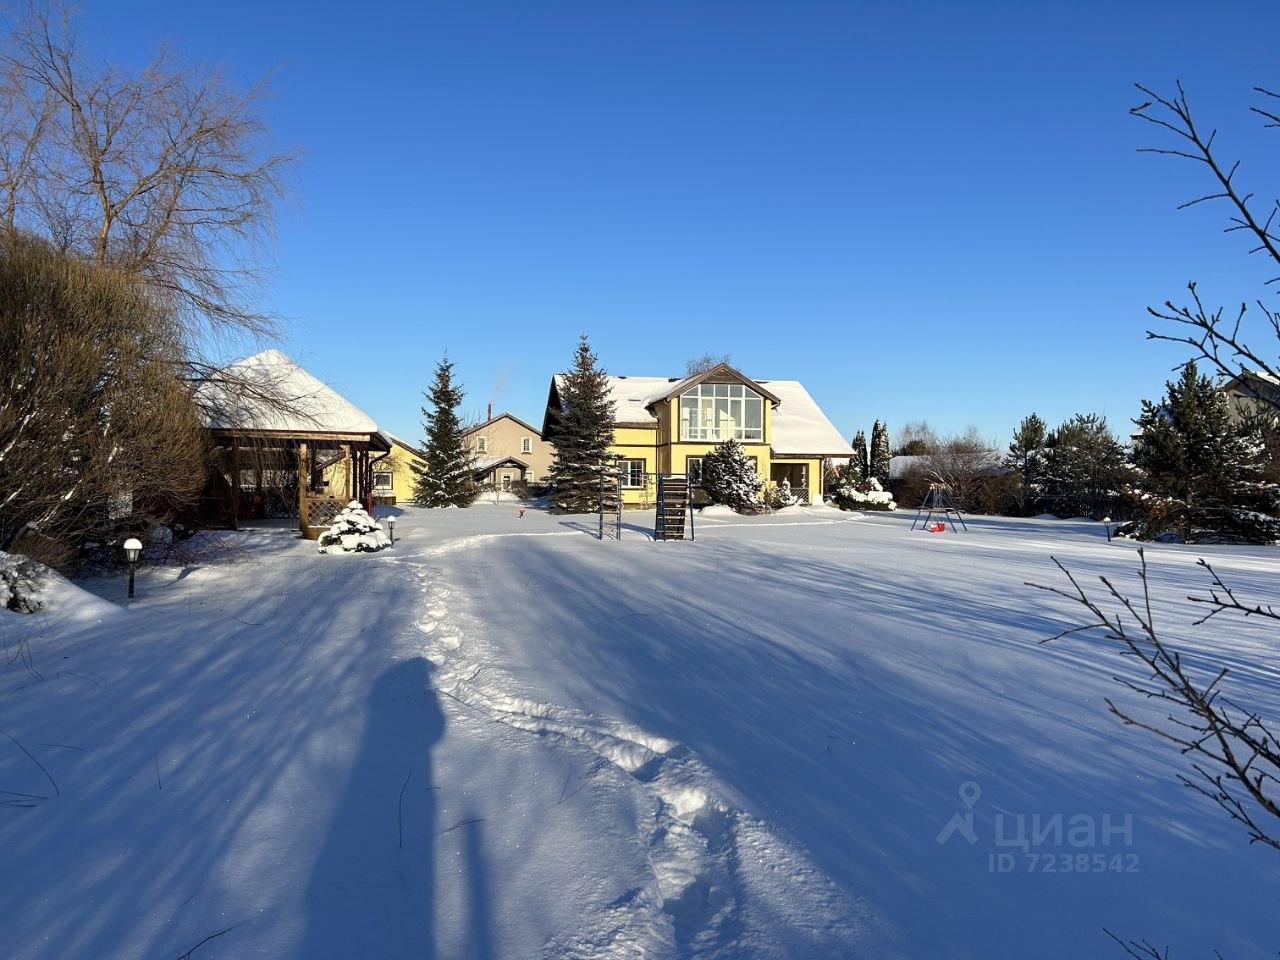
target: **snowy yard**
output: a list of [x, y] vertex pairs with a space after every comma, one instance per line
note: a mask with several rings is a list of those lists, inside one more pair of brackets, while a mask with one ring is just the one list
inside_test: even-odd
[[[1095, 636], [1036, 644], [1079, 619], [1080, 610], [1023, 582], [1060, 583], [1051, 552], [1088, 581], [1103, 573], [1136, 587], [1136, 551], [1090, 523], [977, 519], [961, 534], [909, 533], [911, 513], [861, 516], [797, 508], [763, 519], [700, 517], [696, 542], [651, 543], [644, 532], [652, 514], [628, 514], [622, 542], [594, 540], [595, 520], [485, 504], [466, 510], [400, 510], [395, 548], [371, 555], [324, 556], [280, 527], [234, 533], [238, 562], [143, 570], [127, 607], [122, 578], [57, 588], [45, 614], [0, 614], [5, 657], [0, 698], [1, 951], [6, 958], [513, 958], [1070, 958], [1121, 955], [1101, 929], [1173, 946], [1172, 959], [1271, 955], [1280, 943], [1280, 855], [1254, 845], [1212, 805], [1173, 780], [1174, 751], [1107, 716], [1103, 698], [1126, 695], [1111, 678], [1129, 667]], [[1147, 551], [1162, 624], [1189, 656], [1231, 665], [1238, 697], [1280, 717], [1276, 629], [1236, 620], [1196, 629], [1186, 593], [1203, 592], [1202, 554], [1242, 595], [1278, 603], [1274, 549], [1160, 547]]]

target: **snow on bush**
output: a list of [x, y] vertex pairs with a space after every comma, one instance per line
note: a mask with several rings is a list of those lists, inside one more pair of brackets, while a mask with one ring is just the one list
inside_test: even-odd
[[357, 500], [352, 500], [338, 515], [327, 531], [319, 537], [319, 549], [321, 553], [334, 553], [373, 552], [390, 546], [390, 540], [375, 521]]
[[702, 488], [713, 503], [724, 504], [739, 513], [758, 513], [764, 507], [759, 495], [764, 483], [757, 474], [755, 462], [747, 456], [743, 447], [738, 441], [731, 439], [719, 445], [703, 461]]
[[773, 493], [773, 506], [778, 509], [799, 504], [799, 496], [793, 493], [791, 486], [788, 479], [784, 478], [777, 486]]
[[43, 608], [44, 602], [39, 594], [40, 584], [36, 565], [25, 558], [6, 553], [0, 551], [0, 604], [6, 609], [22, 613], [33, 613]]
[[842, 478], [843, 482], [831, 492], [832, 503], [843, 510], [896, 510], [897, 506], [890, 492], [884, 491], [879, 481], [874, 476], [864, 481], [856, 482], [851, 479]]

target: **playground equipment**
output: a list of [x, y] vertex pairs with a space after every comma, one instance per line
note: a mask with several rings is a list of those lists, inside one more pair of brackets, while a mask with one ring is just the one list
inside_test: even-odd
[[[951, 492], [949, 485], [935, 482], [930, 484], [911, 527], [912, 532], [923, 519], [923, 529], [932, 532], [945, 532], [946, 523], [950, 522], [953, 532], [957, 532], [955, 524], [957, 520], [967, 532], [967, 526]], [[942, 521], [933, 521], [936, 513], [942, 513]]]
[[615, 462], [611, 465], [601, 465], [599, 472], [598, 507], [599, 526], [598, 539], [605, 540], [606, 513], [610, 514], [613, 527], [613, 539], [620, 542], [622, 529], [622, 479]]
[[654, 540], [684, 540], [687, 528], [689, 540], [695, 540], [692, 503], [688, 476], [682, 474], [658, 474]]

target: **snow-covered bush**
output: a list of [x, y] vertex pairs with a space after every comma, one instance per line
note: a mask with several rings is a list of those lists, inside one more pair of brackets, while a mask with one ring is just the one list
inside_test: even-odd
[[891, 493], [884, 491], [879, 481], [873, 476], [864, 481], [856, 481], [850, 472], [841, 476], [838, 484], [831, 492], [830, 497], [833, 504], [843, 510], [857, 510], [861, 511], [876, 510], [884, 511], [895, 510], [897, 506]]
[[799, 496], [793, 493], [789, 480], [784, 478], [773, 490], [771, 500], [771, 506], [776, 509], [780, 509], [786, 507], [796, 505], [799, 501]]
[[39, 575], [37, 565], [25, 558], [11, 554], [0, 552], [0, 605], [9, 610], [24, 613], [33, 613], [45, 606], [39, 595]]
[[319, 537], [319, 548], [321, 553], [358, 552], [373, 552], [390, 546], [390, 540], [377, 523], [357, 500], [352, 500], [338, 515], [327, 531]]
[[702, 488], [713, 504], [725, 504], [738, 513], [759, 512], [763, 507], [760, 492], [764, 484], [757, 474], [755, 462], [745, 454], [742, 444], [730, 438], [703, 459]]

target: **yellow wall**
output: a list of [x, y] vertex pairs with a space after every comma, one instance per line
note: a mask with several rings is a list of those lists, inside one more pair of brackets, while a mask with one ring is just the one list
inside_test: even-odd
[[[393, 474], [391, 493], [399, 504], [412, 500], [415, 478], [409, 465], [414, 462], [421, 464], [420, 458], [406, 447], [393, 442], [392, 451], [385, 458], [373, 462], [379, 455], [371, 452], [370, 458], [375, 475], [389, 471]], [[322, 471], [322, 479], [328, 483], [327, 490], [330, 495], [339, 499], [349, 497], [352, 488], [348, 481], [345, 461], [341, 460]], [[384, 490], [376, 489], [375, 496], [384, 496]]]
[[374, 465], [374, 473], [392, 472], [392, 488], [391, 493], [396, 499], [396, 503], [404, 503], [412, 501], [416, 477], [411, 468], [411, 464], [422, 465], [422, 460], [411, 450], [393, 441], [391, 454]]
[[[718, 444], [710, 441], [679, 442], [678, 437], [678, 396], [661, 403], [655, 409], [658, 420], [653, 428], [620, 427], [615, 430], [615, 441], [610, 451], [619, 457], [645, 460], [645, 473], [685, 473], [687, 456], [702, 457], [714, 451]], [[822, 460], [787, 458], [774, 461], [769, 443], [772, 427], [772, 406], [767, 400], [764, 404], [763, 443], [743, 443], [745, 454], [756, 458], [758, 474], [772, 488], [771, 471], [773, 463], [806, 464], [808, 472], [808, 484], [811, 500], [819, 503], [821, 499]], [[647, 489], [623, 488], [623, 502], [629, 506], [651, 506], [656, 495], [656, 483], [651, 479]]]

